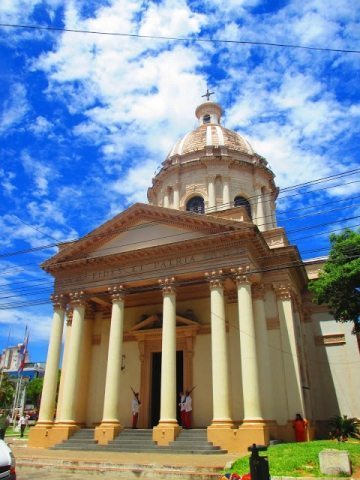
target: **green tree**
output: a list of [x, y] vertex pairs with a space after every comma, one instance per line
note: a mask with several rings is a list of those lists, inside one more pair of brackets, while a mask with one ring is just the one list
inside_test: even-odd
[[331, 312], [334, 316], [335, 320], [341, 322], [353, 322], [354, 326], [353, 333], [360, 333], [360, 229], [357, 231], [346, 229], [338, 235], [334, 234], [330, 235], [331, 248], [329, 256], [318, 279], [310, 282], [309, 288], [313, 296], [314, 301], [319, 304], [328, 304]]
[[0, 397], [0, 404], [1, 408], [9, 408], [12, 404], [14, 398], [15, 392], [15, 386], [13, 381], [11, 381], [7, 374], [3, 372], [1, 372], [1, 376]]
[[43, 387], [43, 378], [35, 378], [31, 380], [30, 381], [27, 386], [26, 393], [27, 401], [33, 403], [36, 408], [39, 408], [40, 404], [41, 395]]

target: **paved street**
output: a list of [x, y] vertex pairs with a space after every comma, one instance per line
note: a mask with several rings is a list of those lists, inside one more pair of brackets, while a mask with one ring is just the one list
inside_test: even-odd
[[55, 467], [51, 470], [41, 470], [25, 467], [17, 467], [17, 480], [36, 480], [65, 480], [69, 479], [74, 480], [83, 480], [91, 478], [98, 478], [102, 477], [105, 478], [105, 476], [98, 472], [91, 473], [87, 472], [80, 473], [76, 472], [64, 472], [60, 471]]

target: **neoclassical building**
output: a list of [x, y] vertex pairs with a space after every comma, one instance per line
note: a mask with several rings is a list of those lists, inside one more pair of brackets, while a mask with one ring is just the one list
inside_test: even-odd
[[[154, 178], [148, 192], [149, 204], [135, 204], [77, 241], [67, 244], [41, 266], [54, 277], [53, 320], [38, 424], [30, 431], [30, 445], [47, 447], [66, 439], [81, 427], [94, 427], [94, 437], [103, 445], [131, 425], [131, 388], [140, 392], [141, 404], [139, 427], [153, 430], [153, 439], [160, 445], [166, 445], [177, 437], [179, 430], [178, 392], [193, 388], [193, 427], [206, 429], [209, 440], [231, 452], [242, 452], [252, 443], [268, 443], [269, 439], [294, 440], [292, 420], [298, 412], [309, 420], [309, 435], [321, 434], [325, 421], [333, 415], [341, 413], [360, 417], [360, 386], [358, 345], [349, 325], [336, 323], [325, 308], [313, 304], [307, 289], [308, 280], [316, 277], [322, 265], [322, 260], [302, 261], [296, 246], [289, 243], [285, 230], [277, 225], [276, 214], [277, 189], [273, 173], [265, 161], [241, 135], [221, 126], [222, 108], [208, 99], [195, 110], [200, 125], [176, 143]], [[57, 382], [64, 327], [65, 333], [59, 392]]]

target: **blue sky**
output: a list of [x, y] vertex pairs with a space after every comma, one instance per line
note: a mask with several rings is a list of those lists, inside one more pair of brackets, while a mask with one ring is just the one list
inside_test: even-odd
[[[245, 135], [257, 152], [265, 157], [275, 174], [280, 193], [278, 204], [278, 224], [287, 228], [291, 242], [296, 243], [305, 259], [327, 254], [329, 232], [358, 224], [360, 190], [359, 175], [360, 54], [218, 43], [169, 41], [119, 36], [94, 35], [0, 27], [0, 348], [13, 344], [22, 341], [26, 323], [30, 329], [30, 356], [33, 361], [45, 361], [52, 311], [48, 300], [52, 290], [52, 279], [40, 270], [39, 264], [55, 252], [55, 248], [40, 248], [61, 241], [78, 238], [136, 201], [146, 201], [146, 191], [156, 170], [178, 138], [196, 126], [194, 111], [209, 84], [225, 111], [223, 125]], [[2, 0], [0, 4], [0, 23], [50, 26], [71, 29], [176, 37], [207, 38], [288, 44], [337, 49], [360, 49], [360, 10], [351, 0], [292, 0], [286, 1], [232, 0], [193, 1], [179, 0], [149, 1], [113, 0]], [[350, 175], [296, 189], [285, 188], [350, 171]]]

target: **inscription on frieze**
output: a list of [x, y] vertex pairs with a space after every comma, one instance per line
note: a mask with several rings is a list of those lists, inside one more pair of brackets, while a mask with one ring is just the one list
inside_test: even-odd
[[56, 290], [61, 291], [68, 290], [70, 283], [72, 288], [88, 288], [94, 286], [99, 286], [106, 285], [109, 281], [121, 279], [121, 282], [132, 281], [139, 279], [143, 279], [161, 274], [187, 273], [196, 270], [209, 268], [209, 264], [213, 269], [218, 263], [220, 267], [230, 261], [231, 257], [237, 259], [242, 255], [243, 251], [238, 247], [233, 246], [225, 250], [220, 248], [205, 252], [197, 253], [181, 256], [171, 257], [164, 259], [155, 260], [148, 263], [129, 265], [123, 267], [109, 268], [98, 270], [85, 271], [79, 274], [73, 273], [62, 278], [59, 275], [56, 280]]

